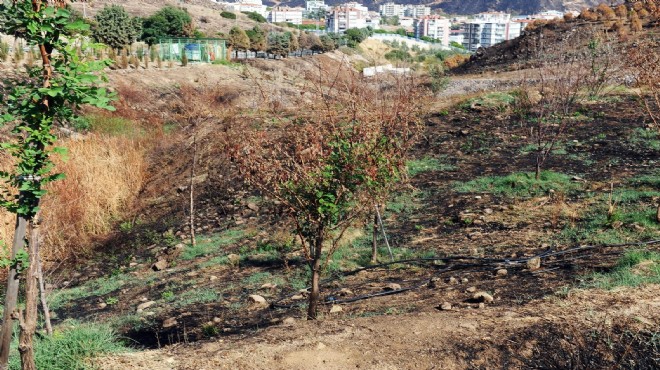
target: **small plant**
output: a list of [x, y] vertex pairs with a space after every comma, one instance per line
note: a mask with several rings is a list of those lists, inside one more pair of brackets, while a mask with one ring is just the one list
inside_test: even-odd
[[6, 62], [9, 56], [9, 44], [5, 42], [0, 41], [0, 62]]
[[221, 17], [228, 19], [232, 19], [232, 20], [236, 19], [236, 14], [231, 12], [225, 11], [223, 11], [220, 13]]
[[175, 295], [173, 291], [169, 290], [161, 293], [161, 298], [166, 301], [170, 301], [174, 299]]
[[188, 65], [188, 60], [187, 53], [184, 51], [181, 56], [181, 64], [184, 68], [185, 67]]
[[216, 326], [212, 324], [205, 324], [202, 328], [202, 333], [206, 338], [217, 337], [220, 333], [219, 329]]
[[116, 297], [108, 297], [105, 301], [106, 304], [109, 305], [114, 305], [118, 303], [119, 303], [119, 299]]

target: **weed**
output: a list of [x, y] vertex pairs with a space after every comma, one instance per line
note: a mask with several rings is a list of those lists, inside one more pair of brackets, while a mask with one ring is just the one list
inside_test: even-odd
[[108, 115], [94, 114], [92, 115], [88, 115], [84, 117], [90, 130], [90, 131], [111, 136], [123, 136], [131, 138], [142, 137], [146, 132], [138, 125], [132, 121], [122, 117], [117, 117]]
[[[121, 344], [117, 335], [109, 325], [94, 323], [79, 324], [75, 323], [68, 323], [59, 326], [53, 336], [36, 337], [34, 345], [36, 368], [54, 370], [80, 370], [89, 369], [89, 360], [100, 355], [129, 350]], [[17, 344], [15, 339], [10, 360], [10, 370], [16, 370], [21, 369], [19, 354], [16, 348]]]
[[628, 141], [634, 148], [658, 151], [660, 148], [660, 133], [656, 130], [651, 130], [640, 128], [636, 128], [630, 133], [628, 137]]
[[542, 171], [538, 180], [535, 179], [534, 173], [516, 173], [505, 176], [491, 176], [479, 178], [468, 182], [454, 184], [454, 189], [460, 193], [491, 193], [497, 195], [502, 195], [512, 197], [531, 197], [544, 195], [551, 190], [564, 193], [572, 193], [582, 188], [581, 184], [571, 181], [571, 177], [565, 174], [548, 171]]
[[221, 298], [217, 292], [211, 289], [199, 289], [197, 290], [191, 290], [181, 293], [174, 304], [177, 307], [185, 307], [194, 304], [201, 304], [214, 302], [218, 302]]
[[644, 250], [633, 250], [627, 252], [621, 257], [616, 266], [612, 271], [603, 273], [595, 273], [587, 277], [582, 286], [604, 289], [611, 289], [621, 286], [629, 286], [633, 287], [645, 284], [656, 284], [660, 283], [660, 252]]
[[252, 287], [256, 287], [261, 285], [266, 282], [274, 282], [276, 285], [282, 279], [273, 277], [272, 273], [266, 272], [257, 272], [247, 277], [242, 280], [242, 284]]
[[247, 236], [246, 232], [241, 229], [231, 229], [210, 237], [198, 237], [196, 246], [187, 246], [180, 257], [185, 260], [191, 260], [197, 257], [212, 254], [219, 251], [223, 247], [236, 243]]
[[108, 297], [105, 301], [106, 304], [109, 305], [114, 305], [118, 303], [119, 303], [119, 299], [116, 297]]
[[513, 93], [496, 92], [492, 92], [479, 97], [470, 99], [459, 105], [460, 109], [469, 110], [477, 106], [487, 108], [493, 108], [502, 111], [513, 104], [517, 100]]
[[175, 297], [175, 295], [173, 291], [172, 290], [168, 290], [161, 293], [161, 298], [166, 301], [172, 301]]
[[207, 338], [215, 337], [219, 335], [220, 331], [219, 330], [215, 325], [211, 324], [205, 324], [202, 328], [202, 334]]
[[63, 289], [56, 292], [49, 297], [49, 304], [51, 309], [56, 310], [64, 307], [68, 305], [73, 301], [95, 296], [102, 296], [117, 290], [126, 284], [126, 281], [130, 281], [129, 277], [125, 275], [114, 275], [106, 278], [102, 277], [88, 282], [81, 286], [68, 289]]
[[443, 156], [437, 159], [435, 158], [426, 157], [419, 159], [407, 161], [407, 168], [409, 176], [413, 177], [421, 173], [432, 171], [453, 171], [457, 168], [453, 165], [447, 163], [447, 156]]

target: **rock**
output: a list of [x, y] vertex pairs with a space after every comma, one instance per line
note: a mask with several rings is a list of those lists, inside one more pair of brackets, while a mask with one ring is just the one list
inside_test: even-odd
[[471, 293], [473, 293], [477, 291], [477, 288], [473, 286], [468, 288], [467, 287], [466, 292]]
[[485, 210], [484, 208], [484, 213], [487, 214], [492, 214], [493, 212], [494, 211], [490, 208], [486, 208]]
[[233, 254], [231, 254], [227, 255], [227, 258], [232, 265], [238, 265], [240, 261], [241, 258], [240, 255], [231, 253]]
[[477, 195], [476, 197], [475, 195], [475, 199], [478, 200], [482, 199], [482, 196]]
[[159, 260], [151, 266], [152, 270], [156, 271], [160, 271], [165, 269], [168, 267], [168, 263], [166, 260], [163, 259]]
[[437, 288], [438, 287], [438, 283], [439, 279], [435, 277], [432, 277], [429, 281], [427, 285], [428, 288], [433, 289]]
[[473, 299], [479, 302], [488, 303], [492, 303], [494, 300], [494, 298], [489, 294], [485, 292], [481, 291], [474, 294]]
[[138, 265], [138, 263], [136, 262], [131, 262], [130, 264], [129, 262], [129, 267], [134, 267]]
[[485, 307], [485, 303], [482, 302], [478, 304], [478, 308], [480, 309], [484, 309]]
[[319, 342], [316, 347], [317, 350], [322, 350], [326, 348], [327, 346], [321, 342]]
[[266, 283], [261, 286], [261, 289], [275, 289], [277, 286], [277, 284], [270, 283]]
[[501, 277], [503, 277], [507, 275], [508, 273], [509, 272], [505, 269], [498, 269], [496, 272], [496, 276]]
[[268, 304], [264, 297], [263, 297], [259, 295], [249, 295], [249, 297], [248, 298], [251, 303], [261, 305], [266, 305]]
[[137, 306], [137, 312], [140, 312], [152, 306], [157, 303], [154, 301], [149, 301], [142, 303]]
[[292, 295], [291, 300], [302, 300], [306, 298], [302, 295], [298, 294], [293, 296]]
[[248, 203], [247, 206], [247, 208], [255, 212], [257, 212], [259, 211], [259, 207], [254, 203]]
[[461, 283], [467, 283], [469, 282], [468, 278], [462, 278], [461, 281]]
[[338, 313], [343, 311], [343, 308], [341, 306], [337, 305], [332, 305], [331, 310], [330, 308], [330, 313]]
[[209, 278], [210, 281], [213, 281], [218, 279], [218, 277], [213, 275], [212, 274]]
[[288, 325], [293, 325], [295, 323], [295, 319], [292, 317], [286, 317], [282, 322], [283, 324]]
[[175, 326], [178, 324], [177, 320], [174, 318], [168, 318], [164, 320], [162, 324], [163, 328], [167, 328]]
[[444, 302], [439, 306], [440, 310], [452, 310], [452, 306], [451, 304], [447, 302]]
[[383, 290], [388, 291], [400, 290], [401, 288], [400, 284], [394, 283], [390, 283], [383, 287]]
[[447, 283], [451, 285], [455, 285], [459, 284], [458, 280], [454, 277], [451, 277], [447, 279]]
[[539, 257], [535, 257], [528, 260], [527, 259], [526, 265], [529, 270], [536, 270], [540, 268], [541, 260]]
[[97, 307], [99, 308], [97, 309], [103, 309], [107, 307], [107, 304], [104, 302], [100, 302], [102, 303], [99, 303]]
[[213, 323], [216, 323], [217, 324], [222, 322], [222, 319], [218, 317], [214, 317], [213, 319]]
[[338, 295], [343, 296], [350, 296], [354, 295], [353, 291], [347, 288], [343, 288], [339, 290]]

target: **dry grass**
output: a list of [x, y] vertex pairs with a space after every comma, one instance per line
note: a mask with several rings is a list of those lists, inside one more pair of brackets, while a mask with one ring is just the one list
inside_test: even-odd
[[[67, 179], [49, 185], [49, 193], [43, 198], [42, 213], [44, 235], [43, 254], [46, 261], [59, 260], [89, 252], [95, 238], [108, 233], [112, 228], [113, 224], [127, 214], [131, 204], [141, 187], [145, 169], [144, 154], [146, 143], [141, 139], [113, 136], [90, 134], [79, 140], [65, 139], [60, 144], [69, 149], [68, 158], [56, 158], [56, 172], [66, 173]], [[4, 211], [0, 213], [0, 240], [9, 244], [13, 236], [14, 216]], [[0, 168], [7, 168], [12, 164], [1, 157]]]

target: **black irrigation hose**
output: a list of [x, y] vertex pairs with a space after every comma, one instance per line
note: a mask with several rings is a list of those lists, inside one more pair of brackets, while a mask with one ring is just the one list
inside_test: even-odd
[[[535, 258], [545, 258], [580, 252], [588, 250], [604, 248], [617, 248], [631, 246], [647, 246], [656, 244], [660, 244], [660, 239], [643, 242], [614, 244], [592, 245], [584, 245], [560, 251], [554, 251], [550, 249], [531, 257], [515, 259], [504, 259], [484, 258], [469, 256], [434, 257], [399, 260], [364, 267], [336, 275], [321, 282], [323, 284], [333, 281], [342, 277], [351, 276], [363, 271], [398, 264], [421, 262], [441, 261], [445, 262], [463, 260], [468, 260], [479, 261], [478, 263], [462, 264], [452, 265], [436, 272], [436, 276], [447, 272], [465, 269], [473, 267], [485, 267], [491, 265], [517, 265], [525, 263]], [[327, 299], [320, 304], [331, 304], [350, 303], [362, 300], [396, 294], [412, 290], [418, 289], [428, 284], [428, 279], [422, 281], [415, 285], [404, 288], [357, 296], [345, 299]], [[270, 304], [272, 308], [291, 308], [297, 306], [302, 303], [284, 304], [278, 303], [290, 297], [288, 296]], [[569, 260], [576, 260], [583, 257], [574, 257]], [[476, 271], [483, 271], [490, 270], [485, 268]]]

